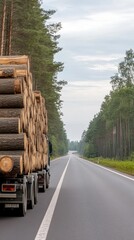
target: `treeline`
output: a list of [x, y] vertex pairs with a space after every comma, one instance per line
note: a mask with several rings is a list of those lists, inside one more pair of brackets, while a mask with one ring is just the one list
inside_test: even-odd
[[68, 144], [68, 149], [71, 151], [79, 151], [79, 142], [77, 141], [69, 141]]
[[[58, 32], [61, 27], [61, 23], [51, 24], [47, 25], [47, 20], [56, 12], [52, 10], [46, 12], [41, 6], [41, 1], [37, 0], [7, 0], [9, 1], [0, 0], [0, 26], [2, 29], [3, 12], [3, 4], [6, 2], [7, 10], [8, 12], [11, 4], [12, 3], [12, 21], [12, 32], [11, 51], [11, 55], [22, 55], [24, 54], [30, 56], [32, 68], [31, 71], [33, 75], [34, 83], [34, 89], [40, 90], [45, 98], [48, 112], [49, 128], [49, 137], [53, 145], [53, 155], [61, 155], [66, 153], [68, 148], [68, 143], [66, 134], [63, 123], [61, 117], [61, 107], [62, 101], [60, 100], [62, 87], [67, 83], [64, 81], [57, 81], [57, 73], [63, 70], [63, 63], [54, 61], [54, 55], [62, 49], [58, 47], [58, 39], [59, 37]], [[9, 19], [5, 18], [6, 24], [8, 24]], [[0, 33], [3, 33], [1, 28]], [[4, 32], [6, 33], [8, 37], [8, 33]]]
[[130, 51], [126, 51], [126, 55], [123, 62], [120, 63], [118, 69], [118, 73], [111, 77], [112, 90], [109, 95], [106, 96], [101, 106], [100, 112], [94, 116], [94, 119], [90, 122], [87, 130], [83, 134], [80, 142], [79, 149], [80, 153], [87, 157], [94, 157], [98, 156], [121, 159], [121, 160], [125, 159], [129, 157], [133, 157], [134, 149], [134, 53], [132, 49], [128, 50]]

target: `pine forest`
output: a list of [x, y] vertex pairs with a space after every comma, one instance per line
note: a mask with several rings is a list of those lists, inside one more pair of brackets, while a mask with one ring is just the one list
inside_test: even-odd
[[[28, 55], [30, 59], [31, 71], [33, 76], [33, 80], [34, 90], [41, 91], [46, 100], [46, 104], [48, 112], [49, 132], [49, 138], [52, 143], [53, 147], [53, 153], [55, 156], [64, 154], [67, 152], [68, 144], [66, 133], [61, 117], [62, 115], [61, 109], [62, 105], [61, 94], [62, 87], [67, 83], [63, 80], [57, 80], [57, 73], [63, 70], [63, 62], [55, 62], [55, 54], [62, 50], [58, 45], [58, 40], [60, 36], [58, 32], [61, 28], [61, 23], [48, 24], [47, 22], [55, 12], [54, 10], [45, 11], [42, 7], [41, 1], [37, 0], [10, 0], [6, 1], [2, 0], [4, 1], [0, 1], [0, 34], [2, 34], [2, 24], [3, 18], [7, 25], [10, 18], [12, 22], [11, 31], [13, 32], [8, 31], [4, 33], [5, 35], [10, 33], [11, 40], [10, 47], [7, 51], [6, 45], [9, 43], [6, 41], [3, 43], [5, 47], [2, 55]], [[6, 10], [8, 18], [4, 16], [4, 5], [6, 2]], [[1, 35], [0, 39], [2, 39]]]
[[115, 75], [111, 77], [111, 83], [112, 89], [109, 95], [105, 96], [104, 100], [101, 106], [100, 112], [94, 116], [93, 120], [89, 124], [88, 130], [84, 131], [79, 145], [79, 149], [80, 153], [87, 157], [98, 157], [118, 159], [122, 160], [129, 159], [133, 159], [134, 151], [134, 53], [132, 49], [127, 51], [123, 61], [118, 65], [118, 71]]

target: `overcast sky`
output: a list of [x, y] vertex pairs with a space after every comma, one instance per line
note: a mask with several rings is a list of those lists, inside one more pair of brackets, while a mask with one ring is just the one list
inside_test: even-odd
[[63, 120], [67, 134], [68, 139], [73, 140], [80, 140], [84, 130], [87, 130], [89, 123], [93, 118], [95, 114], [99, 112], [100, 108], [105, 96], [110, 92], [111, 88], [110, 81], [110, 77], [116, 73], [118, 69], [118, 65], [124, 58], [126, 50], [134, 49], [134, 0], [84, 0], [80, 1], [76, 0], [43, 0], [43, 6], [45, 10], [51, 9], [52, 10], [56, 10], [56, 12], [51, 19], [51, 23], [57, 22], [55, 23], [61, 22], [62, 26], [62, 30], [60, 32], [59, 47], [63, 48], [61, 52], [56, 55], [56, 61], [64, 62], [64, 71], [58, 75], [58, 79], [67, 81], [69, 83], [62, 89], [62, 100], [64, 101], [62, 111], [64, 115]]

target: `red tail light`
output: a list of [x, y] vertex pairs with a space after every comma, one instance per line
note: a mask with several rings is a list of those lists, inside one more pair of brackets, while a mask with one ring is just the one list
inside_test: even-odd
[[16, 192], [16, 185], [14, 184], [2, 184], [2, 192]]

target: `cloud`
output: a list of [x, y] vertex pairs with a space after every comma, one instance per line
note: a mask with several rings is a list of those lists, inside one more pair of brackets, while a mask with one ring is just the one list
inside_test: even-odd
[[115, 64], [111, 64], [107, 63], [108, 64], [96, 64], [90, 67], [89, 65], [89, 69], [102, 72], [105, 71], [112, 71], [110, 70], [117, 71], [118, 70], [117, 66]]
[[90, 80], [84, 81], [70, 81], [67, 86], [72, 88], [73, 87], [77, 87], [81, 89], [81, 87], [84, 87], [86, 89], [88, 87], [92, 88], [92, 87], [96, 88], [100, 87], [98, 88], [102, 87], [102, 88], [107, 84], [109, 83], [109, 80], [105, 79], [107, 80], [102, 80], [98, 82], [97, 82], [93, 80], [92, 80], [88, 81]]
[[115, 11], [105, 11], [93, 13], [89, 13], [88, 15], [81, 16], [81, 19], [79, 16], [75, 16], [75, 18], [67, 19], [63, 20], [61, 34], [63, 34], [68, 36], [70, 35], [71, 37], [77, 34], [81, 34], [81, 38], [83, 35], [88, 35], [90, 34], [91, 39], [98, 36], [104, 38], [104, 34], [107, 33], [107, 36], [111, 35], [116, 32], [118, 36], [119, 27], [120, 27], [120, 31], [124, 31], [124, 24], [126, 24], [126, 27], [129, 28], [129, 24], [130, 24], [134, 21], [134, 17], [133, 12], [124, 12], [113, 10]]
[[87, 62], [106, 61], [106, 62], [109, 61], [119, 60], [125, 56], [122, 54], [112, 54], [108, 55], [108, 54], [106, 55], [79, 55], [74, 57], [74, 58], [76, 61]]
[[134, 46], [134, 0], [83, 0], [78, 2], [78, 0], [44, 0], [43, 3], [44, 9], [55, 9], [56, 13], [51, 17], [50, 22], [61, 22], [62, 26], [60, 33], [61, 37], [59, 40], [59, 46], [64, 49], [56, 55], [56, 61], [63, 62], [65, 67], [63, 72], [58, 74], [58, 79], [63, 79], [68, 81], [68, 85], [64, 87], [62, 92], [63, 108], [62, 110], [64, 115], [63, 118], [67, 132], [68, 138], [75, 140], [80, 139], [82, 132], [85, 130], [95, 114], [100, 110], [101, 103], [103, 102], [105, 95], [107, 95], [111, 89], [110, 82], [110, 77], [114, 75], [117, 70], [118, 65], [124, 58], [126, 50], [128, 50]]
[[[102, 72], [103, 71], [117, 71], [118, 69], [117, 65], [117, 61], [121, 60], [123, 58], [123, 54], [112, 54], [108, 55], [109, 54], [105, 55], [88, 55], [74, 56], [74, 59], [79, 62], [83, 62], [89, 65], [90, 64], [90, 66], [88, 66], [89, 69]], [[92, 63], [95, 62], [96, 62], [96, 64], [92, 64], [91, 66], [91, 62]], [[112, 62], [114, 63], [111, 63]]]

